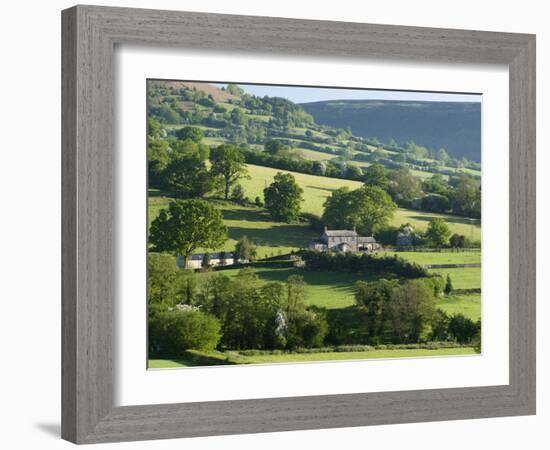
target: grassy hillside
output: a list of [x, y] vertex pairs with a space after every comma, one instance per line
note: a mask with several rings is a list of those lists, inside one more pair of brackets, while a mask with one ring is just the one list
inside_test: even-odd
[[[154, 80], [149, 82], [148, 100], [150, 116], [159, 119], [170, 134], [187, 125], [199, 127], [205, 132], [204, 144], [215, 146], [225, 143], [246, 144], [252, 148], [261, 148], [268, 139], [279, 139], [298, 151], [304, 159], [314, 161], [330, 161], [346, 151], [352, 158], [359, 153], [370, 158], [375, 151], [379, 155], [370, 162], [363, 159], [359, 161], [349, 160], [348, 164], [366, 167], [373, 161], [378, 161], [392, 169], [397, 164], [411, 169], [417, 178], [428, 178], [434, 173], [447, 174], [457, 172], [456, 167], [474, 167], [470, 164], [449, 164], [426, 157], [409, 159], [405, 162], [397, 156], [403, 157], [403, 148], [390, 150], [379, 142], [376, 138], [387, 144], [390, 137], [396, 139], [402, 144], [406, 141], [414, 140], [435, 151], [442, 147], [452, 150], [454, 144], [459, 143], [460, 150], [456, 155], [468, 156], [462, 145], [469, 137], [480, 125], [479, 118], [470, 109], [480, 108], [478, 104], [473, 107], [467, 103], [448, 104], [439, 102], [405, 108], [408, 114], [403, 124], [403, 112], [387, 105], [382, 111], [378, 102], [365, 109], [364, 103], [337, 102], [325, 102], [297, 105], [285, 99], [261, 98], [245, 95], [235, 95], [208, 83]], [[476, 154], [469, 159], [479, 161], [479, 141], [476, 146], [463, 145]], [[439, 116], [459, 130], [449, 129], [436, 124]], [[236, 109], [242, 113], [243, 119], [236, 121], [230, 114]], [[461, 169], [479, 178], [481, 172], [470, 169]], [[392, 133], [378, 133], [381, 125]], [[462, 107], [466, 111], [461, 115], [454, 112]], [[354, 135], [346, 131], [350, 125]], [[366, 121], [362, 114], [370, 114]], [[378, 132], [370, 132], [372, 126]], [[437, 119], [431, 120], [430, 113]], [[379, 108], [373, 113], [373, 107]]]
[[412, 140], [421, 145], [437, 149], [444, 148], [452, 155], [459, 158], [463, 157], [480, 162], [481, 134], [481, 103], [401, 101], [359, 100], [337, 100], [308, 103], [300, 105], [308, 112], [313, 115], [318, 123], [338, 127], [350, 127], [355, 135], [366, 137], [375, 136], [384, 142], [394, 139], [399, 142]]

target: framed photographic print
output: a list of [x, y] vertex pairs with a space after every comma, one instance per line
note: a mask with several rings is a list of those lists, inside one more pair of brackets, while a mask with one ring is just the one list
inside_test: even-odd
[[535, 40], [531, 35], [87, 6], [63, 10], [63, 438], [80, 443], [201, 436], [529, 414], [535, 413]]

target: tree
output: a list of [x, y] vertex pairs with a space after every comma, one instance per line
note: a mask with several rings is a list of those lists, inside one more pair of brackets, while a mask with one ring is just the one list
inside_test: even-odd
[[456, 314], [451, 317], [449, 323], [449, 333], [457, 342], [462, 343], [470, 343], [474, 338], [478, 332], [480, 328], [480, 322], [475, 322], [461, 314]]
[[247, 170], [243, 153], [235, 146], [228, 144], [223, 144], [212, 150], [210, 154], [211, 168], [211, 174], [214, 176], [221, 176], [224, 181], [224, 197], [227, 201], [230, 192], [230, 188], [240, 179], [247, 175]]
[[291, 157], [291, 150], [288, 146], [283, 144], [280, 140], [274, 139], [269, 139], [264, 145], [264, 151], [269, 154], [274, 156], [285, 157]]
[[184, 261], [184, 267], [187, 267], [187, 261], [190, 255], [199, 247], [213, 249], [220, 248], [227, 239], [227, 229], [224, 224], [221, 212], [214, 206], [202, 200], [196, 199], [189, 200], [178, 200], [170, 202], [167, 209], [162, 209], [157, 217], [152, 223], [150, 229], [149, 241], [153, 244], [156, 251], [170, 253], [183, 256]]
[[190, 139], [186, 139], [184, 140], [176, 140], [170, 142], [170, 147], [172, 150], [172, 157], [175, 158], [179, 157], [183, 155], [192, 154], [197, 154], [203, 162], [208, 159], [210, 152], [210, 148], [206, 145], [195, 141]]
[[438, 151], [436, 156], [439, 161], [443, 161], [444, 162], [448, 160], [449, 158], [449, 156], [447, 152], [444, 148], [440, 148]]
[[389, 182], [389, 178], [387, 169], [383, 165], [378, 163], [375, 163], [364, 169], [364, 179], [365, 183], [369, 186], [376, 186], [381, 188], [387, 190]]
[[243, 187], [239, 184], [238, 184], [233, 187], [233, 188], [231, 192], [231, 200], [236, 203], [240, 204], [244, 204], [246, 201], [245, 192]]
[[360, 281], [356, 283], [356, 287], [355, 300], [357, 304], [363, 311], [365, 315], [365, 327], [368, 333], [369, 341], [374, 344], [379, 343], [380, 339], [383, 334], [387, 316], [385, 313], [385, 305], [390, 299], [393, 291], [398, 285], [398, 280], [391, 280], [381, 279], [376, 282], [368, 282]]
[[165, 356], [181, 356], [185, 351], [190, 349], [208, 351], [214, 350], [220, 340], [221, 335], [220, 331], [221, 327], [219, 321], [212, 315], [201, 311], [194, 307], [187, 305], [181, 309], [176, 309], [162, 312], [152, 317], [149, 323], [149, 341], [150, 349], [153, 354]]
[[248, 121], [246, 116], [242, 109], [236, 107], [231, 111], [230, 115], [231, 121], [234, 125], [246, 125]]
[[211, 256], [209, 252], [205, 252], [203, 255], [202, 261], [201, 264], [202, 268], [209, 268], [211, 264]]
[[436, 341], [446, 341], [448, 338], [449, 317], [443, 310], [437, 309], [431, 322], [431, 340]]
[[163, 178], [163, 173], [170, 160], [168, 142], [160, 138], [150, 138], [148, 142], [147, 154], [148, 170], [148, 182], [151, 187], [155, 187], [162, 188]]
[[391, 172], [389, 187], [389, 191], [394, 201], [407, 203], [410, 202], [419, 196], [421, 194], [419, 180], [413, 176], [410, 170], [406, 168], [401, 168]]
[[444, 290], [444, 291], [446, 295], [450, 295], [453, 291], [453, 286], [451, 278], [449, 274], [447, 274], [445, 287]]
[[175, 131], [175, 135], [178, 139], [183, 141], [189, 139], [197, 143], [201, 142], [204, 136], [203, 131], [199, 128], [190, 126], [186, 126]]
[[345, 175], [347, 179], [359, 180], [363, 177], [363, 173], [360, 167], [353, 165], [349, 165], [349, 163], [346, 167]]
[[454, 188], [450, 193], [450, 198], [453, 210], [457, 214], [469, 217], [481, 218], [481, 187], [480, 182], [465, 174], [459, 175], [461, 176], [451, 178], [450, 183]]
[[203, 197], [213, 189], [213, 179], [204, 162], [198, 153], [184, 153], [173, 158], [167, 166], [164, 172], [165, 181], [168, 187], [173, 190], [177, 197], [184, 198]]
[[333, 191], [330, 197], [328, 197], [324, 204], [323, 222], [330, 228], [343, 229], [350, 229], [355, 228], [361, 233], [371, 235], [384, 228], [393, 215], [396, 207], [391, 198], [386, 192], [379, 187], [365, 186], [351, 192], [348, 188], [341, 188]]
[[147, 259], [147, 297], [149, 305], [155, 304], [158, 305], [173, 306], [180, 301], [178, 290], [178, 279], [181, 272], [178, 268], [173, 256], [159, 253], [149, 252]]
[[286, 222], [290, 223], [298, 219], [301, 209], [301, 203], [303, 199], [303, 189], [297, 184], [293, 175], [288, 173], [283, 173], [279, 172], [275, 175], [273, 183], [264, 189], [264, 196], [265, 206], [275, 221]]
[[245, 234], [237, 241], [234, 252], [234, 261], [239, 260], [252, 261], [256, 258], [257, 252], [256, 246], [254, 244]]
[[235, 84], [228, 84], [226, 88], [226, 91], [231, 94], [235, 96], [241, 97], [244, 93], [244, 90], [237, 85]]
[[426, 233], [426, 237], [431, 244], [436, 247], [443, 247], [448, 244], [451, 233], [449, 228], [444, 219], [440, 218], [433, 218], [429, 223]]
[[454, 248], [458, 249], [460, 248], [464, 248], [466, 243], [466, 238], [464, 235], [460, 235], [456, 233], [454, 233], [450, 238], [449, 242], [450, 242], [451, 247]]
[[434, 317], [435, 311], [435, 298], [431, 289], [421, 280], [408, 280], [401, 286], [392, 291], [391, 300], [387, 303], [386, 307], [389, 323], [389, 329], [397, 342], [417, 342]]

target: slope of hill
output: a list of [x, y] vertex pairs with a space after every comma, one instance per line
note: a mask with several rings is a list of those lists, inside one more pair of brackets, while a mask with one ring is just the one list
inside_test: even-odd
[[354, 135], [365, 137], [375, 137], [384, 142], [388, 142], [392, 138], [400, 143], [411, 140], [420, 145], [436, 149], [444, 148], [455, 158], [465, 157], [471, 160], [480, 161], [481, 132], [480, 128], [481, 118], [481, 103], [451, 102], [391, 101], [371, 100], [340, 100], [338, 101], [324, 101], [300, 104], [304, 109], [314, 117], [317, 123], [338, 127], [350, 127]]

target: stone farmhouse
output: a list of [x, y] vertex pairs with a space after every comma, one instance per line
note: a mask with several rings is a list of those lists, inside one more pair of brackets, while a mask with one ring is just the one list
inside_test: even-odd
[[369, 252], [382, 250], [382, 246], [376, 242], [375, 238], [371, 236], [359, 236], [355, 229], [353, 230], [329, 230], [325, 227], [322, 235], [317, 239], [312, 240], [309, 244], [309, 249], [319, 251], [348, 252]]

